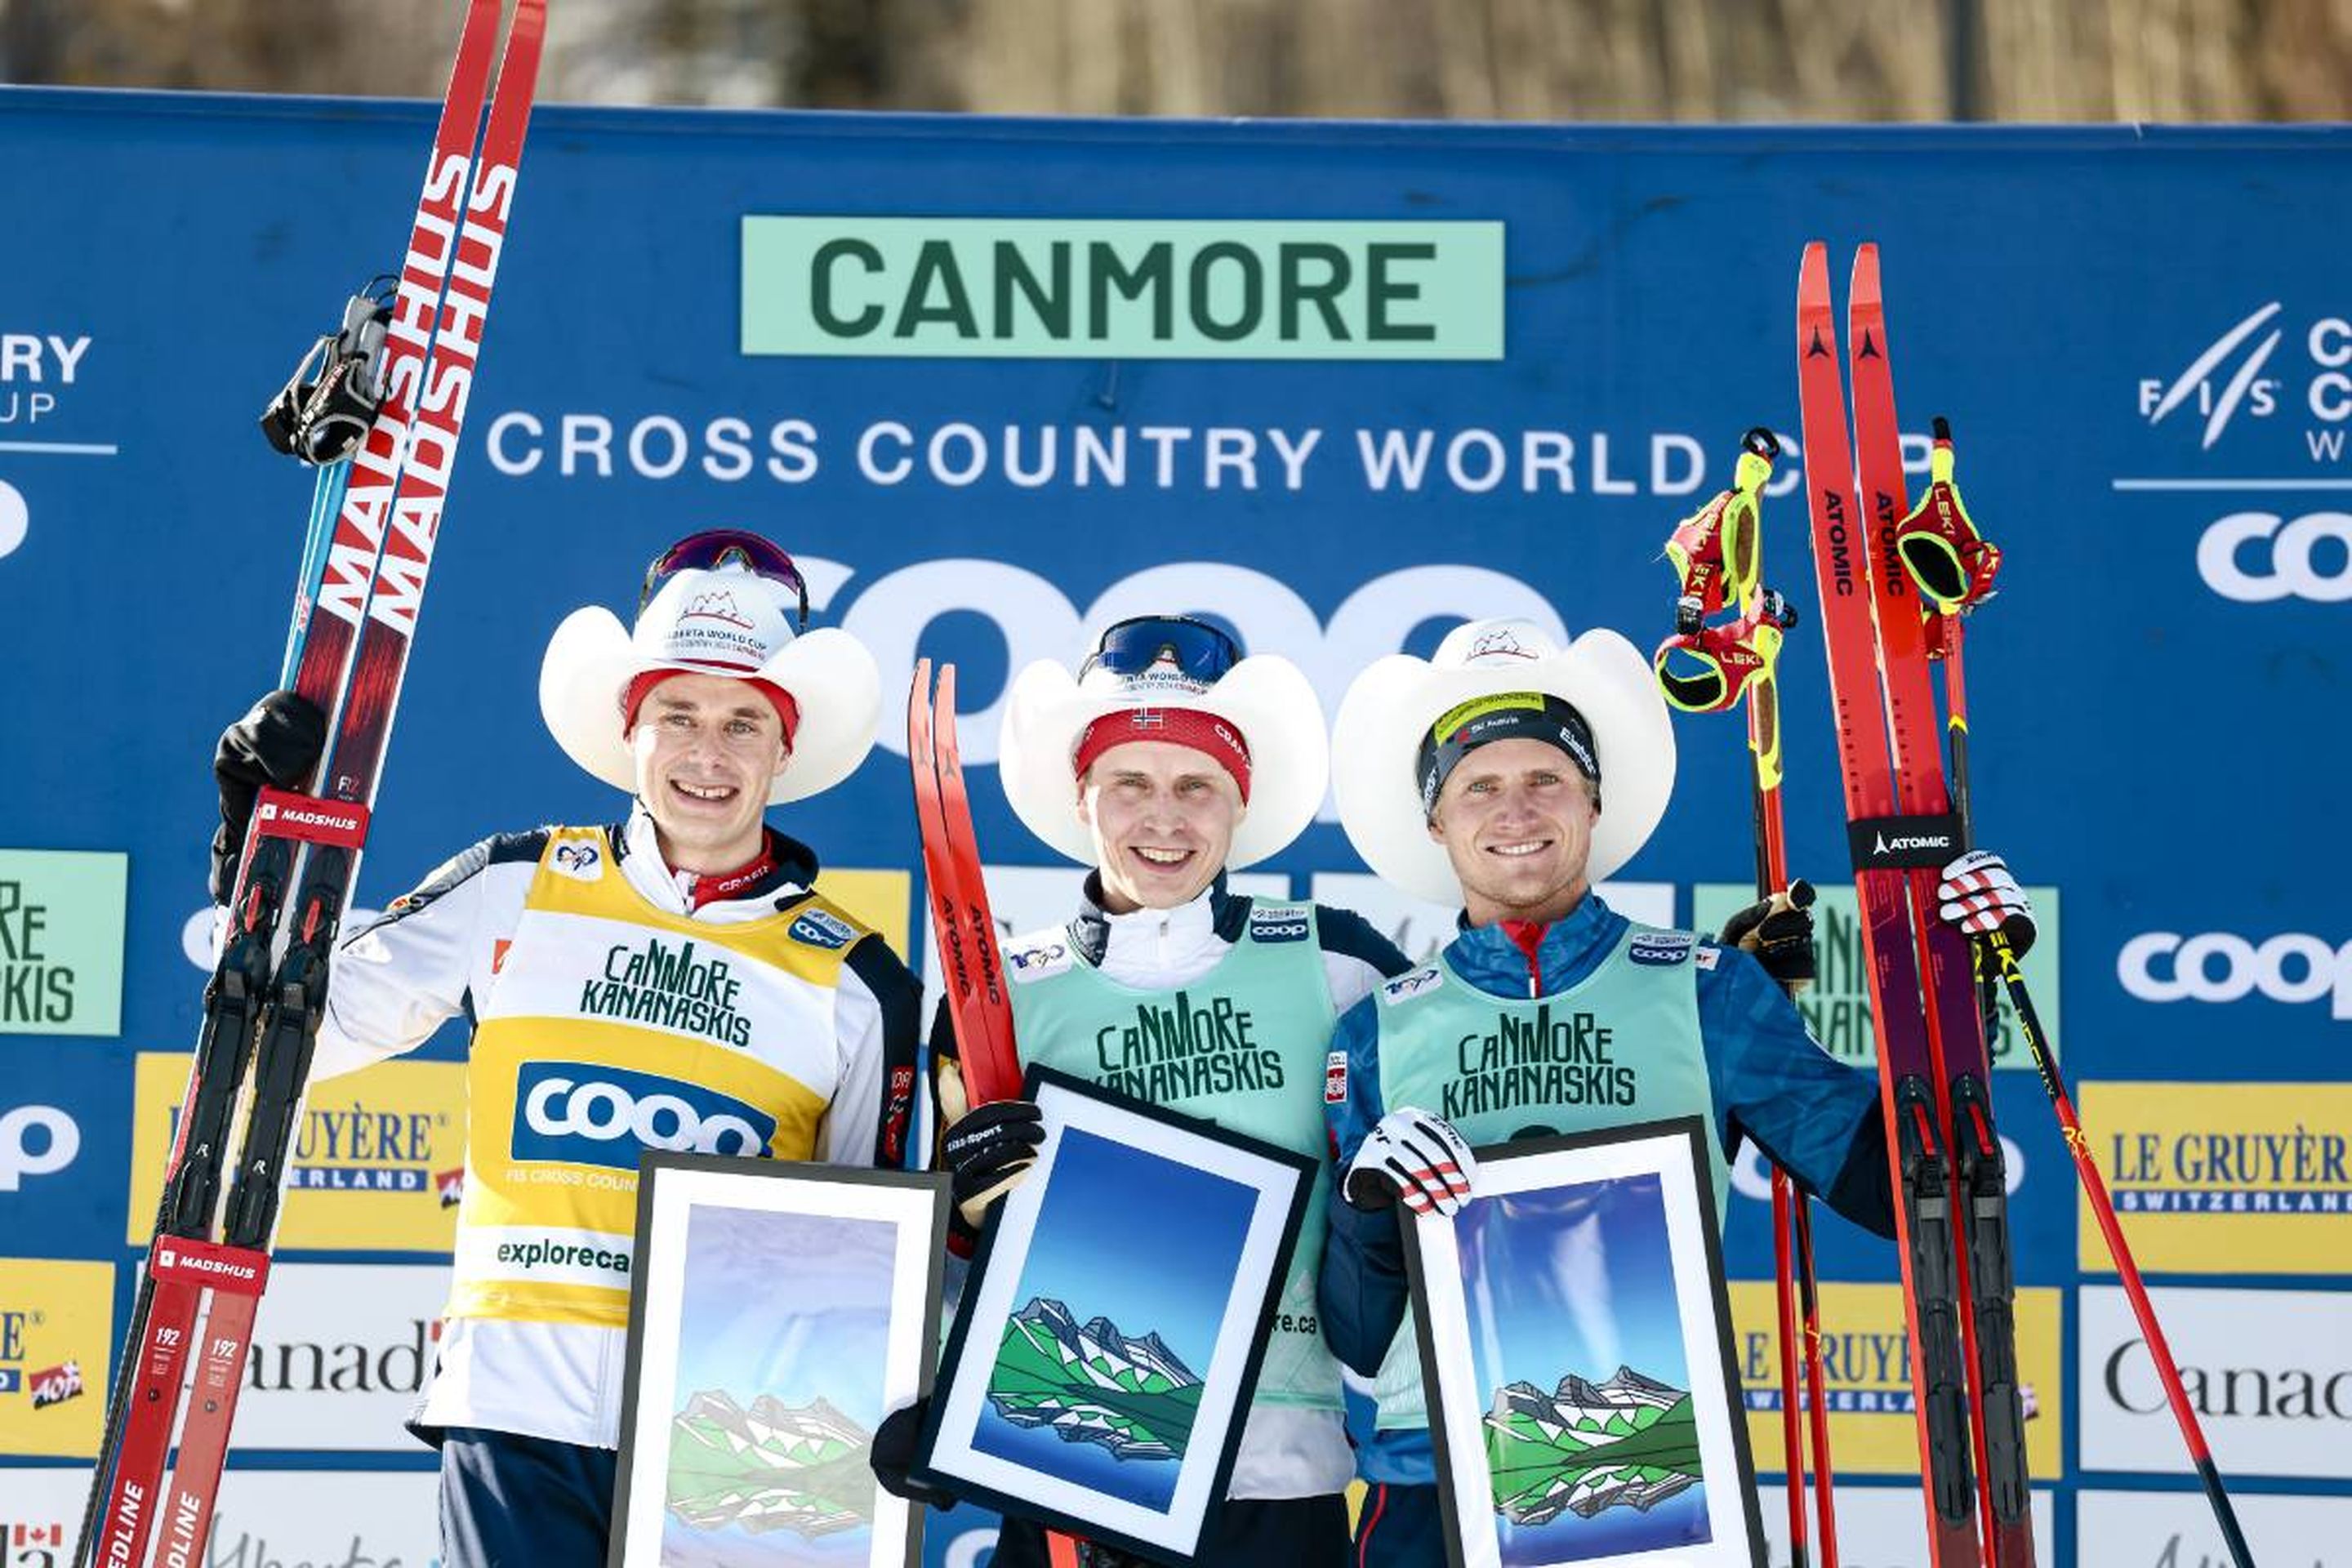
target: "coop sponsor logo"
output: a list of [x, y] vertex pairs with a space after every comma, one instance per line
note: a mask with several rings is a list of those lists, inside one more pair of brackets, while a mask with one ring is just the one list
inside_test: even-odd
[[2188, 935], [2157, 931], [2131, 938], [2117, 953], [2117, 976], [2127, 994], [2141, 1000], [2161, 1004], [2189, 1001], [2213, 1004], [2234, 1003], [2256, 994], [2283, 1005], [2304, 1005], [2326, 1000], [2331, 1019], [2352, 1020], [2352, 942], [2305, 933], [2281, 933], [2257, 942], [2229, 931]]
[[438, 1266], [281, 1264], [273, 1268], [268, 1291], [260, 1300], [237, 1415], [238, 1442], [258, 1449], [411, 1452], [415, 1443], [402, 1425], [432, 1367], [441, 1310], [448, 1288], [448, 1270]]
[[2137, 412], [2150, 426], [2193, 430], [2199, 451], [2211, 451], [2232, 431], [2275, 423], [2299, 426], [2305, 453], [2312, 463], [2339, 463], [2345, 456], [2345, 427], [2352, 419], [2352, 319], [2288, 310], [2282, 300], [2261, 303], [2210, 340], [2169, 375], [2140, 378], [2136, 390]]
[[510, 1157], [518, 1162], [553, 1162], [635, 1171], [641, 1152], [648, 1149], [755, 1157], [766, 1148], [775, 1131], [775, 1118], [735, 1098], [682, 1080], [607, 1066], [564, 1062], [526, 1062], [519, 1069], [516, 1094], [521, 1111], [510, 1136]]
[[[1812, 910], [1818, 967], [1818, 981], [1797, 997], [1798, 1007], [1814, 1038], [1833, 1057], [1859, 1067], [1874, 1067], [1877, 1053], [1873, 1025], [1868, 956], [1853, 886], [1821, 888]], [[2041, 924], [2039, 939], [2022, 962], [2023, 972], [2049, 1038], [2063, 1038], [2061, 954], [2063, 947], [2061, 889], [2038, 884], [2028, 888]], [[1704, 931], [1719, 931], [1729, 917], [1754, 901], [1752, 884], [1698, 883], [1693, 888], [1690, 926]], [[1991, 1062], [1996, 1068], [2032, 1069], [2031, 1055], [2018, 1032], [2012, 1009], [2003, 1007], [1993, 1037]]]
[[0, 1193], [16, 1193], [26, 1180], [58, 1173], [71, 1165], [79, 1153], [81, 1139], [77, 1120], [59, 1108], [45, 1105], [22, 1105], [0, 1113]]
[[[2085, 1568], [2227, 1568], [2234, 1561], [2203, 1491], [2081, 1490], [2076, 1498], [2075, 1533], [2079, 1563]], [[2252, 1492], [2232, 1477], [2228, 1493], [2253, 1561], [2295, 1568], [2352, 1568], [2352, 1498], [2268, 1495]], [[1839, 1524], [1845, 1524], [1846, 1492], [1841, 1489], [1837, 1501]]]
[[[2352, 1085], [2338, 1083], [2270, 1084], [2093, 1081], [2080, 1085], [2083, 1123], [2095, 1131], [2094, 1147], [2136, 1262], [2147, 1270], [2189, 1273], [2337, 1274], [2352, 1253]], [[2095, 1215], [2086, 1198], [2079, 1203], [2079, 1261], [2085, 1271], [2115, 1272]]]
[[[1917, 1426], [1902, 1290], [1900, 1285], [1824, 1282], [1820, 1289], [1821, 1348], [1832, 1447], [1841, 1472], [1917, 1478]], [[2030, 1471], [2042, 1477], [2060, 1474], [2063, 1365], [2061, 1342], [2062, 1301], [2058, 1289], [2029, 1287], [2016, 1292], [2017, 1349]], [[1774, 1286], [1769, 1281], [1733, 1281], [1729, 1287], [1734, 1344], [1755, 1464], [1759, 1472], [1780, 1468], [1782, 1391]]]
[[114, 1267], [107, 1263], [47, 1259], [0, 1258], [0, 1456], [88, 1458], [95, 1452], [107, 1384], [107, 1356], [112, 1342]]
[[2315, 602], [2338, 603], [2352, 600], [2352, 514], [2337, 511], [2309, 512], [2290, 519], [2273, 511], [2240, 511], [2224, 516], [2207, 528], [2199, 543], [2196, 559], [2200, 576], [2216, 594], [2242, 603], [2266, 603], [2292, 597]]
[[632, 1237], [593, 1231], [530, 1227], [476, 1226], [461, 1231], [457, 1247], [455, 1270], [458, 1277], [485, 1281], [502, 1280], [596, 1287], [622, 1290], [629, 1289], [633, 1246]]
[[[2218, 1467], [2223, 1474], [2352, 1479], [2352, 1300], [2335, 1291], [2231, 1289], [2172, 1287], [2151, 1289], [2150, 1299]], [[2178, 1474], [2181, 1465], [2180, 1436], [2147, 1342], [2124, 1290], [2112, 1287], [2086, 1287], [2080, 1291], [2078, 1386], [2082, 1402], [2081, 1450], [2084, 1468]]]
[[[1936, 1568], [1926, 1537], [1926, 1512], [1919, 1486], [1900, 1487], [1847, 1483], [1842, 1475], [1834, 1495], [1838, 1561], [1849, 1568]], [[1790, 1544], [1786, 1491], [1776, 1482], [1759, 1487], [1759, 1513], [1764, 1528], [1767, 1563], [1772, 1568], [1794, 1568], [1795, 1559]], [[2034, 1489], [2029, 1510], [2038, 1563], [2054, 1563], [2054, 1500], [2049, 1489]], [[2107, 1559], [2085, 1555], [2079, 1558], [2082, 1568], [2101, 1568]], [[2198, 1568], [2193, 1563], [2182, 1563], [2170, 1568]], [[1832, 1452], [1842, 1471], [1843, 1458]], [[1811, 1544], [1820, 1552], [1818, 1536]]]
[[127, 857], [121, 854], [0, 849], [0, 1034], [112, 1036], [119, 1033], [127, 883]]
[[[287, 1174], [287, 1195], [277, 1243], [280, 1248], [348, 1247], [353, 1235], [367, 1235], [372, 1248], [446, 1252], [456, 1213], [443, 1205], [443, 1175], [462, 1165], [466, 1068], [461, 1062], [384, 1062], [319, 1087], [307, 1100]], [[145, 1242], [188, 1075], [185, 1055], [142, 1053], [137, 1060], [131, 1192], [147, 1197], [128, 1205], [127, 1237], [134, 1245]]]
[[[187, 1561], [203, 1568], [432, 1568], [440, 1562], [436, 1472], [368, 1473], [316, 1470], [283, 1471], [232, 1468], [222, 1477], [211, 1535], [202, 1555]], [[86, 1468], [0, 1469], [0, 1568], [67, 1568], [90, 1475]], [[245, 1404], [239, 1402], [237, 1427], [245, 1432]], [[410, 1452], [418, 1452], [415, 1440], [402, 1436]]]
[[1496, 360], [1504, 354], [1504, 225], [1496, 222], [1138, 221], [747, 216], [741, 222], [741, 349], [748, 354], [1100, 359]]

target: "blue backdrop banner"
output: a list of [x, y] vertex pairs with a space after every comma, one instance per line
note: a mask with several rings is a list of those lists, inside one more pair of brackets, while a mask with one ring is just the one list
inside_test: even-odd
[[[537, 718], [538, 660], [554, 626], [581, 604], [629, 609], [647, 559], [692, 528], [758, 528], [803, 558], [818, 620], [865, 638], [895, 692], [919, 654], [958, 661], [977, 826], [1004, 910], [1024, 926], [1058, 918], [1077, 881], [1006, 809], [992, 763], [1007, 677], [1033, 658], [1076, 659], [1105, 621], [1146, 608], [1201, 611], [1307, 669], [1328, 710], [1364, 665], [1483, 614], [1621, 629], [1646, 647], [1672, 629], [1667, 531], [1728, 479], [1742, 430], [1769, 424], [1790, 448], [1765, 502], [1765, 574], [1801, 611], [1783, 661], [1791, 867], [1834, 889], [1847, 863], [1797, 461], [1792, 295], [1801, 243], [1880, 244], [1906, 456], [1924, 474], [1930, 416], [1953, 420], [1971, 510], [2009, 558], [1969, 646], [1978, 824], [2046, 905], [2035, 972], [2101, 1161], [2168, 1308], [2223, 1470], [2242, 1479], [2258, 1552], [2352, 1538], [2352, 1364], [2337, 1296], [2352, 1266], [2348, 864], [2334, 822], [2352, 675], [2337, 644], [2352, 598], [2352, 293], [2326, 215], [2352, 195], [2342, 131], [1640, 130], [1041, 121], [556, 109], [536, 120], [358, 901], [379, 908], [457, 849], [497, 829], [617, 817], [625, 802], [565, 762]], [[430, 133], [427, 106], [0, 89], [0, 1461], [67, 1483], [87, 1461], [199, 1009], [215, 736], [275, 680], [310, 481], [262, 442], [254, 417], [350, 290], [396, 262]], [[2060, 1560], [2104, 1561], [2084, 1521], [2219, 1556], [2051, 1115], [2030, 1071], [2001, 1071], [2035, 1473]], [[446, 1250], [464, 1105], [448, 1037], [411, 1065], [314, 1096], [287, 1221], [288, 1268], [422, 1269]], [[315, 1436], [287, 1413], [240, 1468], [412, 1470], [430, 1459], [341, 1414], [419, 1375], [433, 1304], [423, 1283], [349, 1316], [299, 1283], [288, 1290], [271, 1378], [315, 1377]], [[1743, 731], [1734, 719], [1682, 717], [1673, 810], [1615, 892], [1638, 917], [1708, 925], [1740, 901], [1750, 862]], [[1843, 1468], [1883, 1488], [1916, 1467], [1892, 1250], [1829, 1218], [1819, 1227]], [[852, 783], [776, 819], [816, 847], [842, 896], [921, 952], [914, 824], [896, 703]], [[1760, 1468], [1780, 1462], [1763, 1185], [1751, 1157], [1727, 1228]], [[1360, 908], [1424, 950], [1443, 928], [1369, 882], [1327, 812], [1263, 884]], [[1815, 1022], [1831, 1049], [1869, 1058], [1851, 904], [1830, 900]], [[1868, 1561], [1915, 1562], [1917, 1510], [1867, 1495], [1851, 1512]], [[933, 1562], [975, 1563], [981, 1537], [937, 1529]]]

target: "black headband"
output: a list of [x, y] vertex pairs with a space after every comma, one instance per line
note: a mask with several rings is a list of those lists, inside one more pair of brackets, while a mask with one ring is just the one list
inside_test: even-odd
[[1421, 741], [1415, 767], [1424, 814], [1431, 812], [1446, 778], [1470, 752], [1491, 742], [1515, 738], [1534, 739], [1557, 747], [1573, 760], [1598, 794], [1601, 782], [1597, 749], [1589, 722], [1574, 706], [1555, 695], [1532, 690], [1490, 694], [1463, 702], [1441, 716]]

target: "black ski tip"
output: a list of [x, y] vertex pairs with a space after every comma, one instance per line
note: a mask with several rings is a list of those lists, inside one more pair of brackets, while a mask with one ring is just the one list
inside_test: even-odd
[[1934, 438], [1940, 442], [1948, 442], [1951, 438], [1950, 426], [1948, 419], [1940, 415], [1932, 419], [1932, 430]]
[[1865, 360], [1883, 358], [1875, 342], [1874, 335], [1866, 331], [1857, 358]]
[[1744, 450], [1769, 460], [1778, 459], [1781, 455], [1782, 449], [1774, 433], [1765, 426], [1755, 426], [1749, 428], [1742, 437], [1741, 444]]
[[1827, 356], [1831, 352], [1824, 342], [1822, 330], [1817, 325], [1813, 330], [1812, 341], [1807, 351], [1807, 358]]

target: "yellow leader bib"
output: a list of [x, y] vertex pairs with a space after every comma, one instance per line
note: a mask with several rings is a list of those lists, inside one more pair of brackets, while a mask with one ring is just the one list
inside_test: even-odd
[[623, 1327], [626, 1321], [640, 1152], [648, 1149], [809, 1161], [842, 1072], [834, 1018], [836, 984], [850, 947], [868, 931], [815, 894], [771, 917], [728, 924], [694, 921], [654, 908], [626, 882], [603, 828], [563, 828], [550, 836], [511, 939], [494, 961], [494, 982], [473, 1000], [477, 1023], [468, 1066], [469, 1122], [450, 1316]]

